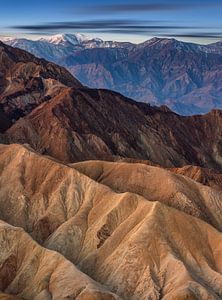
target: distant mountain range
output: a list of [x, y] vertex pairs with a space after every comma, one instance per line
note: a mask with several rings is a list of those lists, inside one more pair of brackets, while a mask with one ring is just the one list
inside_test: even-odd
[[78, 79], [85, 85], [95, 88], [107, 88], [121, 93], [126, 96], [142, 102], [150, 103], [154, 105], [167, 105], [173, 110], [180, 114], [185, 115], [205, 113], [214, 108], [222, 108], [222, 42], [206, 45], [201, 45], [190, 43], [181, 42], [174, 39], [168, 39], [154, 38], [138, 45], [126, 42], [122, 42], [104, 41], [98, 38], [90, 38], [80, 34], [59, 34], [34, 41], [26, 39], [0, 38], [6, 44], [23, 49], [33, 54], [38, 57], [46, 59], [65, 67]]

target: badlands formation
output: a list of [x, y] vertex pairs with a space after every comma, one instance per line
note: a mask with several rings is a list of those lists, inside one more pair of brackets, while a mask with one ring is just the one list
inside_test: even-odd
[[222, 299], [222, 242], [221, 225], [222, 195], [220, 191], [201, 184], [189, 178], [158, 167], [141, 164], [110, 162], [87, 162], [68, 165], [60, 163], [49, 157], [40, 155], [27, 146], [15, 145], [0, 145], [0, 195], [0, 239], [1, 243], [0, 270], [0, 281], [1, 299], [166, 299]]
[[222, 161], [221, 157], [222, 133], [222, 112], [216, 109], [205, 115], [186, 117], [179, 116], [165, 107], [155, 107], [134, 101], [112, 91], [91, 89], [83, 86], [65, 69], [34, 56], [24, 51], [0, 44], [0, 235], [0, 300], [112, 300], [117, 299], [148, 300], [222, 300]]

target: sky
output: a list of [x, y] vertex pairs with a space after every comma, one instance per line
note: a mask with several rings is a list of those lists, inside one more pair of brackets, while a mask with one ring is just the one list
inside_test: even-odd
[[36, 39], [46, 35], [51, 35], [61, 33], [83, 33], [90, 36], [103, 38], [105, 40], [130, 41], [130, 42], [139, 43], [155, 36], [160, 37], [172, 37], [181, 40], [195, 42], [205, 44], [214, 42], [222, 39], [222, 0], [148, 0], [124, 0], [120, 1], [114, 0], [54, 0], [2, 0], [0, 12], [0, 35], [5, 36], [12, 36]]

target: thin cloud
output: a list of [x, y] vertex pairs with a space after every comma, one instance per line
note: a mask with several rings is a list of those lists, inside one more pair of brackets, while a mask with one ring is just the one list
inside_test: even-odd
[[216, 32], [212, 32], [208, 33], [189, 33], [173, 34], [174, 35], [170, 34], [163, 34], [160, 36], [167, 37], [173, 37], [171, 36], [178, 38], [200, 38], [217, 39], [222, 39], [222, 35]]
[[117, 19], [113, 20], [103, 20], [98, 20], [87, 21], [65, 22], [60, 22], [26, 25], [17, 26], [9, 27], [21, 31], [25, 31], [31, 34], [43, 34], [47, 32], [47, 34], [58, 32], [66, 32], [71, 30], [76, 31], [83, 32], [100, 33], [132, 35], [132, 34], [144, 36], [144, 35], [164, 37], [195, 38], [216, 38], [221, 39], [221, 33], [217, 32], [209, 32], [209, 27], [202, 27], [186, 26], [172, 25], [166, 22], [150, 21], [126, 20]]
[[80, 30], [108, 30], [106, 31], [113, 30], [121, 30], [126, 33], [136, 30], [136, 31], [155, 30], [173, 30], [182, 29], [201, 28], [199, 27], [187, 26], [167, 25], [157, 24], [151, 21], [142, 22], [138, 21], [130, 20], [94, 20], [92, 21], [68, 22], [64, 22], [46, 23], [42, 24], [28, 25], [14, 26], [9, 28], [15, 29], [33, 31], [42, 32], [40, 31], [57, 30], [67, 30], [71, 29]]

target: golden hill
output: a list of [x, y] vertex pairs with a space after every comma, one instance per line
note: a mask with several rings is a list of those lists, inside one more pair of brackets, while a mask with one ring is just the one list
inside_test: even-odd
[[[133, 164], [121, 163], [87, 162], [81, 165], [76, 164], [72, 167], [59, 163], [48, 157], [41, 156], [26, 146], [14, 145], [0, 145], [0, 219], [11, 225], [1, 222], [1, 240], [0, 289], [2, 293], [15, 295], [24, 299], [47, 299], [48, 292], [52, 294], [52, 299], [114, 299], [118, 296], [122, 299], [222, 299], [222, 271], [221, 192], [202, 185], [186, 177], [155, 167], [136, 164], [131, 171]], [[55, 274], [54, 289], [48, 284], [52, 278], [49, 269]], [[82, 298], [77, 298], [78, 292], [87, 285], [88, 289], [83, 293]], [[97, 182], [80, 172], [86, 173], [103, 184]], [[39, 298], [35, 298], [41, 291], [46, 289]], [[76, 276], [83, 276], [79, 283]], [[24, 264], [24, 269], [18, 268]], [[90, 276], [92, 280], [81, 272]], [[18, 284], [11, 284], [17, 280]], [[32, 240], [36, 240], [41, 246]], [[19, 229], [11, 226], [24, 228]]]

